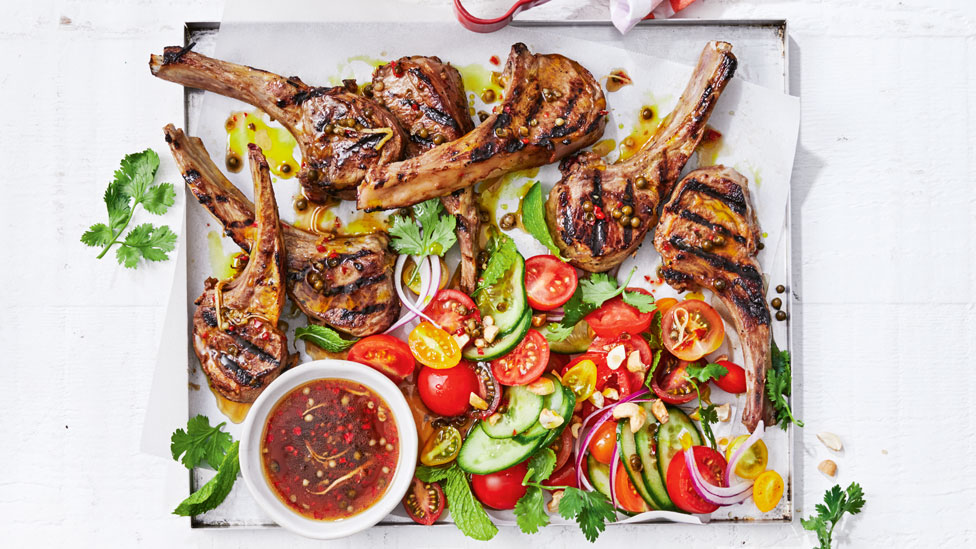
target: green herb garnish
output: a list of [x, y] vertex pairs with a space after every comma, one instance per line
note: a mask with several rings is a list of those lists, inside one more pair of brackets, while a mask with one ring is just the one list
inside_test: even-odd
[[716, 404], [704, 404], [701, 395], [700, 386], [727, 374], [729, 369], [717, 363], [709, 363], [704, 366], [688, 365], [685, 371], [687, 377], [694, 387], [698, 398], [698, 417], [703, 433], [708, 440], [711, 447], [716, 449], [716, 440], [711, 426], [718, 422]]
[[544, 215], [544, 206], [542, 198], [542, 190], [540, 182], [535, 182], [522, 200], [522, 223], [526, 230], [538, 241], [543, 245], [555, 256], [562, 261], [567, 261], [561, 255], [560, 251], [553, 240], [549, 231]]
[[478, 282], [473, 294], [477, 294], [481, 291], [497, 283], [514, 265], [519, 253], [513, 240], [509, 237], [503, 234], [493, 238], [488, 247], [489, 257], [486, 268], [481, 272]]
[[188, 421], [187, 430], [179, 429], [174, 432], [171, 438], [171, 449], [174, 459], [179, 460], [183, 456], [182, 462], [189, 470], [204, 460], [218, 472], [213, 478], [182, 502], [172, 513], [182, 516], [195, 516], [218, 507], [231, 491], [240, 470], [239, 457], [239, 442], [233, 441], [230, 435], [222, 431], [223, 422], [212, 428], [206, 416], [198, 415]]
[[655, 310], [654, 299], [651, 295], [625, 290], [636, 270], [636, 266], [630, 273], [624, 283], [618, 286], [617, 281], [605, 273], [596, 273], [585, 279], [580, 279], [576, 290], [571, 298], [564, 306], [564, 317], [561, 323], [565, 326], [573, 326], [580, 320], [607, 301], [621, 294], [624, 302], [634, 307], [641, 313], [647, 313]]
[[776, 413], [778, 424], [786, 431], [789, 424], [793, 423], [802, 428], [804, 423], [794, 418], [788, 399], [791, 393], [791, 359], [789, 351], [781, 351], [773, 341], [771, 351], [771, 367], [767, 372], [765, 389]]
[[121, 162], [121, 168], [115, 172], [114, 180], [108, 185], [103, 197], [107, 208], [108, 224], [98, 223], [91, 226], [81, 237], [81, 242], [87, 246], [103, 248], [97, 258], [101, 259], [117, 243], [116, 255], [118, 263], [134, 269], [142, 258], [148, 261], [162, 261], [168, 259], [168, 253], [174, 249], [177, 237], [167, 225], [157, 227], [147, 223], [139, 225], [120, 238], [132, 219], [136, 208], [141, 204], [150, 214], [162, 215], [175, 202], [175, 190], [171, 183], [152, 184], [159, 166], [159, 157], [151, 148], [142, 152], [126, 155]]
[[295, 332], [296, 339], [301, 339], [312, 343], [328, 352], [337, 353], [345, 351], [358, 341], [358, 338], [347, 340], [343, 338], [334, 330], [328, 327], [324, 326], [309, 324], [309, 325], [297, 328]]
[[853, 482], [843, 491], [839, 485], [835, 485], [824, 494], [824, 503], [814, 506], [818, 514], [806, 519], [801, 519], [801, 523], [804, 529], [816, 532], [821, 549], [831, 549], [833, 531], [845, 513], [853, 515], [860, 513], [865, 503], [862, 490], [859, 484]]
[[431, 199], [412, 206], [413, 218], [405, 216], [393, 216], [392, 224], [388, 232], [392, 239], [391, 244], [398, 253], [416, 256], [423, 256], [432, 255], [443, 256], [456, 242], [455, 228], [456, 220], [454, 216], [444, 214], [443, 207], [439, 199]]

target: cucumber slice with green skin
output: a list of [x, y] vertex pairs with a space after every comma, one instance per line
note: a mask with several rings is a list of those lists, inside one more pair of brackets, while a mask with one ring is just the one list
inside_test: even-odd
[[[574, 327], [573, 331], [567, 339], [560, 341], [551, 341], [547, 338], [551, 352], [563, 354], [572, 354], [583, 353], [587, 351], [594, 338], [594, 334], [588, 324], [584, 321], [580, 321]], [[546, 337], [549, 332], [548, 323], [538, 330]]]
[[487, 474], [503, 470], [513, 466], [529, 458], [538, 449], [538, 441], [527, 443], [521, 443], [512, 438], [490, 438], [481, 428], [487, 424], [480, 421], [470, 432], [463, 443], [457, 458], [457, 465], [467, 473], [478, 474]]
[[472, 345], [466, 346], [462, 354], [465, 359], [473, 361], [488, 361], [503, 356], [517, 346], [524, 338], [531, 326], [531, 309], [526, 309], [522, 317], [519, 322], [513, 330], [507, 334], [499, 335], [492, 344], [480, 349]]
[[[634, 433], [630, 431], [629, 420], [623, 419], [617, 423], [617, 433], [618, 449], [620, 453], [620, 459], [624, 469], [636, 491], [651, 509], [659, 508], [657, 503], [645, 486], [641, 473], [636, 467], [643, 468], [643, 462], [639, 457]], [[645, 424], [641, 429], [647, 428]]]
[[537, 422], [525, 431], [515, 437], [524, 442], [543, 436], [547, 437], [540, 446], [548, 446], [570, 422], [575, 402], [575, 395], [563, 387], [556, 377], [548, 373], [544, 375], [555, 383], [555, 391], [544, 397], [544, 408], [551, 410], [563, 418], [563, 422], [560, 426], [553, 429], [547, 429]]
[[487, 316], [491, 316], [501, 335], [509, 333], [519, 325], [522, 315], [529, 309], [524, 281], [525, 271], [525, 263], [521, 255], [516, 255], [514, 265], [494, 284], [483, 289], [477, 294], [475, 301], [483, 318]]
[[668, 494], [664, 479], [659, 470], [657, 452], [656, 433], [660, 426], [651, 412], [649, 403], [643, 403], [648, 415], [647, 423], [634, 436], [638, 456], [642, 464], [641, 475], [645, 488], [655, 502], [654, 507], [661, 510], [677, 510]]
[[656, 434], [658, 465], [659, 473], [662, 479], [667, 478], [668, 467], [673, 457], [682, 450], [681, 439], [684, 433], [689, 433], [693, 446], [703, 445], [702, 437], [688, 416], [679, 408], [668, 406], [669, 419], [667, 423], [660, 424]]
[[528, 429], [538, 422], [540, 414], [544, 406], [545, 398], [531, 392], [524, 386], [511, 386], [504, 389], [503, 401], [507, 404], [504, 412], [500, 414], [500, 418], [495, 424], [483, 423], [482, 428], [487, 435], [493, 438], [512, 438]]
[[591, 455], [587, 455], [587, 472], [591, 483], [595, 489], [606, 496], [609, 500], [611, 499], [610, 484], [610, 473], [609, 466], [599, 462]]

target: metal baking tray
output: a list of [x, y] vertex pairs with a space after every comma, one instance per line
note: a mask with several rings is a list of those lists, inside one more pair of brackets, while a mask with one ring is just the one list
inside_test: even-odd
[[[740, 63], [737, 77], [767, 88], [790, 93], [789, 43], [786, 20], [643, 20], [624, 38], [608, 21], [514, 21], [510, 27], [537, 30], [556, 30], [572, 37], [608, 44], [694, 66], [701, 44], [709, 40], [724, 40], [733, 44]], [[240, 481], [225, 504], [215, 510], [191, 519], [191, 528], [272, 528], [277, 527], [253, 502]], [[716, 519], [711, 522], [778, 523], [791, 522], [794, 514], [794, 434], [792, 426], [788, 433], [788, 474], [785, 480], [785, 510], [776, 518], [740, 519]], [[184, 44], [195, 42], [194, 50], [204, 54], [212, 54], [216, 48], [220, 22], [186, 22], [184, 30]], [[788, 198], [785, 231], [775, 264], [785, 268], [785, 285], [792, 289], [791, 206]], [[195, 89], [184, 89], [184, 126], [190, 135], [196, 135], [195, 115], [201, 108], [203, 92]], [[797, 311], [792, 290], [784, 295], [784, 309], [791, 316], [785, 327], [786, 348], [792, 353], [795, 348], [790, 324]], [[403, 516], [390, 515], [380, 522], [381, 526], [420, 527]], [[189, 474], [189, 493], [206, 483], [207, 478], [192, 470]], [[193, 373], [196, 358], [189, 348], [187, 371]], [[197, 202], [186, 189], [187, 211]], [[456, 528], [450, 523], [437, 523], [434, 528]], [[188, 232], [187, 239], [205, 238]], [[228, 513], [228, 508], [238, 511]]]

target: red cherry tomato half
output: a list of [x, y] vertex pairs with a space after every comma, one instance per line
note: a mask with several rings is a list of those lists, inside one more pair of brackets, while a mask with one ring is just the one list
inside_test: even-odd
[[746, 392], [746, 378], [744, 369], [740, 366], [727, 360], [721, 360], [716, 363], [727, 368], [728, 373], [714, 380], [716, 385], [723, 390], [729, 393], [736, 394], [740, 394]]
[[662, 340], [668, 351], [682, 360], [695, 361], [716, 350], [721, 345], [725, 334], [723, 321], [717, 311], [705, 302], [695, 299], [688, 299], [669, 308], [662, 318]]
[[578, 488], [575, 464], [570, 460], [562, 467], [558, 469], [545, 481], [541, 483], [545, 486], [550, 486], [555, 488], [559, 488], [567, 486]]
[[632, 483], [622, 463], [618, 463], [614, 485], [618, 506], [627, 511], [635, 513], [640, 513], [649, 510], [643, 499], [638, 493]]
[[612, 454], [617, 445], [616, 422], [612, 421], [606, 421], [599, 426], [588, 444], [587, 448], [592, 456], [601, 463], [609, 465], [612, 460]]
[[402, 505], [411, 519], [422, 525], [431, 525], [442, 515], [445, 505], [445, 498], [443, 490], [438, 483], [426, 483], [414, 477], [402, 501]]
[[463, 361], [454, 367], [445, 369], [436, 369], [428, 367], [422, 367], [417, 379], [418, 392], [424, 404], [434, 413], [443, 416], [457, 416], [463, 414], [470, 408], [470, 393], [480, 394], [480, 385], [478, 376], [470, 365]]
[[550, 353], [548, 344], [544, 336], [536, 330], [530, 329], [521, 343], [512, 351], [501, 357], [492, 361], [491, 367], [497, 381], [503, 385], [524, 385], [536, 380], [545, 372]]
[[[684, 453], [690, 450], [683, 450], [675, 455], [669, 464], [666, 479], [666, 485], [669, 496], [678, 508], [690, 513], [703, 514], [712, 513], [720, 507], [705, 500], [695, 490], [690, 471], [687, 466]], [[723, 456], [718, 452], [706, 446], [695, 446], [690, 449], [693, 453], [695, 463], [703, 478], [710, 483], [719, 486], [723, 486], [723, 478], [727, 463]]]
[[[608, 301], [584, 318], [598, 336], [609, 337], [615, 337], [623, 333], [639, 334], [647, 329], [652, 320], [654, 312], [642, 313], [632, 306], [624, 303], [622, 297], [618, 296]], [[638, 288], [628, 288], [627, 291], [652, 295], [648, 291]]]
[[498, 510], [513, 509], [518, 500], [526, 493], [527, 488], [521, 484], [527, 472], [527, 464], [523, 462], [504, 470], [484, 475], [475, 474], [471, 476], [471, 485], [475, 495], [484, 505]]
[[[597, 362], [598, 370], [597, 389], [601, 391], [608, 387], [616, 388], [621, 398], [633, 392], [640, 390], [644, 382], [644, 374], [639, 372], [631, 372], [626, 365], [628, 359], [633, 351], [637, 351], [645, 370], [650, 367], [653, 360], [653, 354], [649, 346], [642, 336], [628, 333], [624, 333], [614, 338], [597, 337], [589, 347], [588, 353], [597, 353], [603, 355], [603, 360]], [[606, 362], [606, 355], [615, 348], [621, 345], [625, 348], [625, 363], [615, 370], [611, 370]]]
[[372, 367], [395, 381], [399, 381], [408, 376], [414, 371], [415, 361], [410, 349], [406, 343], [390, 335], [378, 334], [361, 339], [350, 348], [347, 359]]
[[450, 334], [456, 334], [463, 331], [464, 323], [470, 319], [481, 320], [480, 312], [472, 299], [467, 295], [459, 291], [450, 289], [443, 289], [438, 291], [434, 298], [423, 312]]
[[655, 372], [652, 382], [652, 389], [658, 397], [670, 404], [682, 404], [692, 401], [697, 395], [694, 386], [687, 375], [686, 370], [689, 363], [678, 359], [664, 352]]
[[556, 455], [556, 461], [553, 469], [558, 469], [568, 462], [571, 456], [573, 450], [574, 442], [571, 431], [568, 427], [563, 429], [561, 435], [549, 446]]
[[547, 371], [561, 372], [571, 360], [570, 355], [560, 353], [552, 352], [551, 351], [547, 367]]
[[544, 311], [552, 310], [565, 304], [571, 297], [576, 289], [578, 280], [575, 269], [570, 265], [561, 261], [552, 255], [540, 255], [529, 258], [525, 262], [526, 273], [525, 278], [526, 289], [529, 303], [533, 309]]

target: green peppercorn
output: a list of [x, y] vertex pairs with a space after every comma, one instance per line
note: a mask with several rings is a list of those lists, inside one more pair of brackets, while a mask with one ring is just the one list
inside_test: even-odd
[[594, 223], [596, 219], [595, 215], [591, 212], [589, 212], [584, 215], [585, 222], [590, 223]]
[[701, 244], [701, 249], [707, 252], [711, 251], [713, 249], [713, 245], [711, 241], [707, 240], [704, 240]]
[[526, 137], [529, 135], [529, 131], [527, 127], [525, 126], [520, 126], [519, 129], [519, 135], [522, 137]]
[[640, 114], [641, 114], [641, 118], [644, 120], [648, 120], [652, 119], [654, 115], [653, 110], [649, 107], [644, 106], [646, 107], [643, 107]]
[[619, 220], [619, 222], [622, 226], [626, 226], [630, 224], [632, 219], [628, 216], [624, 215], [622, 215]]
[[632, 206], [628, 205], [624, 205], [621, 209], [621, 211], [624, 215], [629, 216], [633, 214], [633, 210]]
[[489, 117], [488, 113], [484, 111], [478, 111], [477, 115], [480, 121], [483, 122]]
[[721, 235], [715, 235], [712, 239], [713, 244], [716, 246], [720, 247], [725, 245], [725, 238]]
[[231, 154], [226, 157], [226, 166], [229, 171], [234, 172], [240, 170], [241, 166], [241, 161], [239, 157], [235, 154]]
[[493, 89], [488, 88], [482, 92], [481, 97], [482, 101], [486, 103], [491, 103], [495, 101], [496, 97], [495, 93]]
[[777, 311], [775, 315], [776, 320], [781, 321], [785, 321], [788, 317], [787, 313], [783, 311]]
[[778, 297], [772, 299], [771, 304], [775, 309], [780, 309], [782, 305], [782, 300]]
[[421, 138], [423, 139], [427, 139], [429, 135], [429, 133], [428, 129], [424, 127], [419, 130], [416, 135]]
[[622, 215], [622, 211], [618, 208], [614, 208], [611, 212], [611, 216], [615, 219], [620, 219]]
[[718, 279], [714, 281], [713, 286], [716, 291], [723, 291], [727, 288], [727, 284], [725, 280], [723, 279]]
[[437, 134], [433, 137], [433, 141], [435, 145], [439, 145], [443, 144], [446, 140], [444, 136], [441, 134]]
[[642, 176], [641, 176], [637, 178], [635, 182], [635, 186], [639, 189], [646, 189], [648, 186], [648, 182], [646, 178]]
[[594, 206], [592, 202], [588, 201], [584, 201], [582, 205], [582, 208], [584, 212], [591, 212], [594, 210]]
[[760, 250], [764, 249], [765, 248], [765, 244], [761, 241], [760, 240], [757, 244], [757, 249]]
[[780, 284], [781, 285], [777, 285], [775, 289], [777, 293], [784, 293], [786, 288], [785, 287], [784, 285]]
[[298, 211], [302, 211], [306, 210], [308, 206], [308, 202], [306, 198], [302, 197], [298, 199], [297, 199], [295, 203], [295, 207]]
[[332, 124], [327, 124], [324, 128], [324, 133], [328, 134], [334, 132], [335, 126]]
[[635, 216], [633, 217], [632, 217], [630, 222], [630, 226], [635, 229], [639, 227], [640, 227], [641, 222], [640, 218], [639, 218]]
[[516, 220], [514, 213], [507, 213], [501, 218], [500, 223], [500, 227], [505, 230], [509, 230], [514, 228]]
[[327, 263], [330, 268], [334, 268], [338, 266], [340, 261], [337, 257], [332, 257], [328, 258]]

